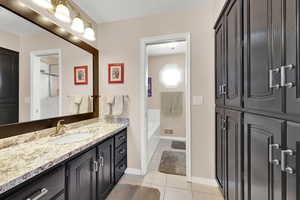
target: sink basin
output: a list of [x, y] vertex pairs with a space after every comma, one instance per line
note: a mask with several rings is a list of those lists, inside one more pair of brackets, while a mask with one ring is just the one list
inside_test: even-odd
[[93, 134], [87, 133], [78, 133], [76, 134], [68, 135], [60, 137], [61, 138], [54, 139], [50, 142], [53, 142], [59, 144], [66, 144], [70, 143], [77, 142], [87, 139], [93, 136]]

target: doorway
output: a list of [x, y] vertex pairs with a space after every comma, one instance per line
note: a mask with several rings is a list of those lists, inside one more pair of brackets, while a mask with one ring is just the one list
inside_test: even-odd
[[[142, 39], [140, 44], [141, 52], [141, 81], [142, 85], [141, 90], [141, 134], [141, 166], [143, 175], [147, 173], [151, 159], [154, 155], [157, 149], [163, 149], [167, 145], [172, 146], [175, 141], [175, 149], [177, 141], [177, 145], [185, 142], [184, 158], [185, 170], [185, 174], [187, 181], [191, 181], [191, 134], [190, 89], [190, 33], [178, 34], [166, 35]], [[170, 151], [164, 151], [162, 157], [168, 158]], [[163, 163], [161, 162], [158, 169], [162, 170]], [[173, 125], [181, 123], [178, 127]], [[184, 131], [179, 129], [183, 127]]]
[[31, 52], [31, 102], [30, 106], [31, 114], [31, 120], [37, 120], [51, 118], [61, 116], [62, 112], [62, 108], [61, 106], [62, 102], [61, 87], [62, 82], [61, 65], [61, 50], [57, 49], [49, 50], [37, 51]]

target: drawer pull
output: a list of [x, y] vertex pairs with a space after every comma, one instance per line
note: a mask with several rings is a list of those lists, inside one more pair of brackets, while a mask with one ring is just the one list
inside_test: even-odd
[[119, 152], [120, 154], [124, 154], [126, 152], [125, 149], [121, 149]]
[[45, 188], [44, 188], [40, 190], [38, 195], [32, 198], [28, 198], [25, 200], [38, 200], [45, 196], [48, 192], [49, 191]]
[[123, 140], [127, 137], [124, 136], [119, 136], [119, 140]]
[[273, 149], [280, 149], [280, 145], [278, 144], [270, 144], [269, 147], [269, 162], [270, 164], [279, 165], [280, 163], [281, 162], [277, 159], [273, 159]]
[[294, 154], [294, 152], [292, 150], [288, 149], [289, 150], [285, 150], [281, 151], [281, 161], [282, 159], [281, 165], [281, 169], [283, 172], [287, 172], [289, 174], [294, 174], [295, 172], [292, 168], [287, 166], [287, 156], [293, 156]]
[[274, 81], [273, 79], [274, 73], [278, 73], [280, 72], [280, 68], [275, 68], [277, 69], [270, 69], [269, 72], [269, 88], [271, 89], [276, 88], [274, 89], [278, 89], [280, 88], [280, 84], [274, 84], [273, 81]]
[[105, 157], [101, 156], [99, 158], [99, 163], [100, 167], [104, 167], [104, 158]]
[[94, 161], [91, 162], [92, 173], [93, 172], [98, 172], [99, 168], [99, 163], [98, 162], [94, 160]]

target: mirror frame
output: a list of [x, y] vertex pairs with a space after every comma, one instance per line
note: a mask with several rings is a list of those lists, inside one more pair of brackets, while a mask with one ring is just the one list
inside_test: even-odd
[[48, 128], [55, 127], [59, 120], [65, 120], [66, 123], [70, 123], [99, 117], [99, 51], [93, 47], [89, 44], [79, 39], [75, 41], [73, 34], [66, 32], [63, 33], [59, 32], [59, 26], [49, 21], [45, 22], [46, 21], [39, 20], [43, 16], [28, 7], [23, 7], [21, 6], [23, 2], [19, 0], [0, 0], [0, 6], [27, 20], [51, 33], [63, 39], [84, 50], [92, 54], [93, 56], [93, 112], [82, 114], [72, 115], [34, 121], [18, 123], [4, 125], [0, 125], [0, 139], [15, 136]]

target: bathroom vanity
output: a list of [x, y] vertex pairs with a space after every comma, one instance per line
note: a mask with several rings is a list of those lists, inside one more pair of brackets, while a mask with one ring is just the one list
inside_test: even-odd
[[[115, 185], [123, 175], [127, 167], [127, 133], [126, 124], [110, 124], [101, 121], [66, 132], [66, 134], [55, 137], [48, 135], [38, 136], [42, 138], [35, 139], [26, 143], [18, 144], [0, 150], [1, 171], [0, 178], [0, 200], [62, 200], [66, 199], [73, 200], [77, 199], [96, 200], [105, 199]], [[90, 136], [74, 141], [65, 138], [77, 137], [80, 135], [85, 135]], [[29, 134], [28, 137], [34, 137]]]

